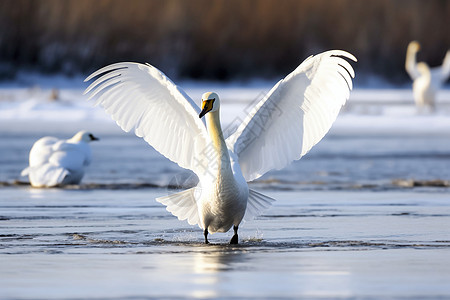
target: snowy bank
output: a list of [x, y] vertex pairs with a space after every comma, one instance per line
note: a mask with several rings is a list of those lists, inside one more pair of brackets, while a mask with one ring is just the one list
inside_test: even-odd
[[[436, 112], [425, 114], [418, 113], [412, 99], [412, 92], [408, 89], [357, 89], [351, 92], [351, 97], [339, 116], [331, 131], [331, 134], [450, 134], [450, 90], [442, 90], [438, 95]], [[31, 88], [15, 87], [0, 87], [0, 127], [2, 131], [10, 131], [12, 123], [17, 130], [45, 126], [53, 126], [60, 123], [61, 128], [83, 126], [91, 126], [100, 127], [106, 130], [116, 130], [114, 122], [100, 107], [93, 107], [83, 94], [83, 87], [71, 88], [66, 88], [67, 84], [58, 84], [63, 87], [56, 89], [35, 87]], [[208, 83], [188, 83], [182, 85], [190, 96], [194, 99], [200, 99], [203, 92], [211, 90], [217, 91], [223, 100], [222, 113], [222, 120], [227, 128], [237, 126], [250, 110], [271, 88], [271, 83], [262, 83], [245, 86]]]

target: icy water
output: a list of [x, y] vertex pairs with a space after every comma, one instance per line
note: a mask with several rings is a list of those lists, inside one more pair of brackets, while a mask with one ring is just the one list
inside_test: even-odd
[[[416, 116], [409, 107], [400, 107], [401, 113], [371, 108], [369, 114], [354, 113], [358, 108], [344, 112], [331, 131], [307, 156], [280, 171], [270, 172], [250, 186], [278, 200], [257, 220], [244, 223], [240, 228], [240, 245], [234, 246], [227, 245], [232, 233], [210, 235], [211, 245], [204, 245], [201, 230], [173, 217], [153, 198], [173, 192], [176, 186], [193, 184], [191, 174], [167, 160], [134, 135], [122, 133], [115, 125], [96, 120], [42, 122], [33, 118], [31, 113], [49, 111], [48, 104], [32, 109], [24, 120], [0, 119], [0, 299], [135, 299], [160, 298], [331, 299], [450, 299], [450, 168], [449, 115], [445, 112], [430, 116]], [[62, 189], [31, 189], [18, 174], [27, 164], [28, 151], [35, 140], [45, 135], [54, 135], [65, 139], [81, 128], [87, 128], [102, 139], [92, 145], [93, 159], [81, 186], [73, 186]], [[228, 108], [228, 117], [238, 109]], [[21, 108], [16, 112], [19, 117], [26, 109]], [[54, 112], [65, 115], [59, 106]]]
[[308, 298], [391, 298], [432, 299], [450, 296], [450, 233], [449, 229], [450, 206], [448, 194], [434, 193], [399, 192], [339, 191], [265, 192], [278, 200], [273, 207], [257, 220], [245, 223], [240, 228], [241, 245], [233, 246], [227, 244], [231, 234], [215, 234], [211, 236], [212, 245], [202, 244], [202, 231], [177, 220], [152, 199], [166, 191], [158, 189], [107, 190], [103, 189], [81, 190], [34, 190], [27, 187], [13, 188], [1, 188], [0, 255], [2, 262], [0, 287], [2, 299], [78, 299], [109, 298], [120, 299], [161, 298], [193, 298], [228, 297], [289, 299]]

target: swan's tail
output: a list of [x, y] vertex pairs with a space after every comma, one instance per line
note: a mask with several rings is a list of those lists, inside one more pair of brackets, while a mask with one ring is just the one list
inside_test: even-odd
[[244, 220], [247, 221], [251, 220], [260, 215], [267, 209], [271, 206], [275, 199], [272, 198], [256, 191], [251, 189], [249, 189], [249, 195], [248, 199], [247, 208], [244, 216]]
[[195, 191], [195, 187], [173, 194], [167, 196], [156, 198], [156, 201], [166, 206], [166, 210], [170, 212], [180, 220], [187, 220], [190, 225], [194, 225], [198, 224], [200, 227], [199, 220], [198, 209], [196, 200], [194, 195]]
[[[170, 212], [180, 220], [187, 220], [190, 225], [198, 225], [201, 227], [199, 223], [200, 219], [199, 219], [197, 203], [194, 195], [195, 191], [195, 187], [173, 194], [167, 196], [156, 198], [156, 201], [166, 206], [166, 210]], [[244, 217], [244, 221], [249, 221], [262, 214], [263, 211], [270, 207], [274, 199], [256, 191], [249, 189], [249, 194], [247, 208]]]
[[30, 182], [33, 187], [53, 187], [58, 185], [62, 183], [66, 176], [69, 175], [69, 171], [61, 167], [56, 166], [49, 164], [45, 164], [40, 166], [34, 167], [27, 167], [21, 172], [21, 176], [25, 176], [28, 175]]

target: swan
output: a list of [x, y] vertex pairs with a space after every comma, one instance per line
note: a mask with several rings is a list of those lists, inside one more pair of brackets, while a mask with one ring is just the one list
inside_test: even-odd
[[78, 131], [71, 139], [63, 140], [49, 136], [41, 138], [33, 144], [29, 154], [29, 166], [21, 172], [21, 176], [29, 176], [30, 183], [34, 187], [52, 187], [70, 184], [79, 184], [84, 175], [85, 169], [91, 162], [91, 151], [88, 142], [100, 140], [89, 132], [83, 131]]
[[305, 155], [327, 133], [347, 99], [352, 88], [353, 68], [346, 59], [357, 61], [354, 56], [342, 50], [332, 50], [308, 58], [291, 73], [277, 83], [269, 92], [252, 110], [232, 135], [225, 139], [222, 131], [220, 119], [220, 98], [216, 92], [207, 92], [202, 95], [201, 108], [179, 87], [153, 65], [125, 62], [109, 65], [93, 73], [85, 79], [85, 83], [97, 77], [85, 90], [89, 100], [95, 100], [94, 105], [100, 105], [124, 131], [134, 130], [136, 135], [143, 138], [156, 150], [182, 167], [193, 171], [199, 179], [198, 186], [170, 195], [157, 198], [173, 215], [203, 229], [204, 241], [208, 244], [208, 233], [226, 232], [233, 227], [234, 233], [229, 244], [238, 244], [238, 228], [242, 220], [250, 220], [270, 206], [274, 199], [249, 188], [247, 182], [257, 179], [271, 169], [280, 169]]
[[443, 65], [439, 67], [431, 68], [424, 62], [417, 63], [416, 55], [420, 49], [420, 45], [417, 41], [413, 41], [408, 44], [405, 65], [405, 69], [413, 81], [413, 93], [416, 106], [420, 109], [427, 107], [432, 110], [434, 110], [436, 93], [450, 76], [450, 50], [447, 52], [443, 62]]

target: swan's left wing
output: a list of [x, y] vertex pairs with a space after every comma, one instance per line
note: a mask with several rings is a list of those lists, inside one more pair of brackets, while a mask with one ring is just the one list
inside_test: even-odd
[[352, 87], [353, 68], [344, 58], [356, 61], [354, 56], [344, 51], [334, 50], [310, 57], [285, 78], [276, 84], [263, 100], [258, 103], [235, 132], [227, 140], [228, 147], [237, 155], [244, 178], [248, 181], [256, 179], [271, 169], [281, 169], [294, 160], [300, 159], [304, 155], [326, 134], [335, 120], [341, 108], [349, 97], [349, 93]]
[[433, 86], [436, 90], [439, 90], [444, 83], [445, 85], [445, 83], [450, 76], [450, 50], [448, 50], [442, 64], [443, 65], [431, 68], [430, 67], [431, 77], [431, 82]]
[[104, 108], [124, 131], [134, 130], [136, 135], [141, 137], [159, 152], [182, 167], [193, 171], [198, 174], [203, 171], [198, 159], [204, 151], [209, 141], [205, 125], [198, 116], [200, 109], [186, 94], [158, 69], [150, 65], [125, 62], [112, 65], [102, 68], [91, 75], [84, 81], [88, 81], [97, 76], [102, 75], [88, 87], [85, 92], [89, 94], [90, 98], [97, 98], [97, 104]]
[[53, 152], [47, 161], [51, 164], [65, 168], [65, 169], [73, 171], [80, 170], [89, 165], [91, 161], [91, 152], [89, 146], [85, 142], [77, 143], [70, 143], [62, 140], [55, 143], [52, 148]]

